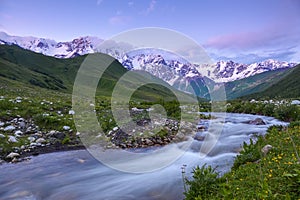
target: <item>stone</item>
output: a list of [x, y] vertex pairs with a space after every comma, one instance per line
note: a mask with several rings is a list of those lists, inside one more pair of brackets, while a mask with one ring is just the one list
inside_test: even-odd
[[69, 115], [74, 115], [75, 113], [75, 111], [73, 110], [69, 110], [68, 114], [69, 112]]
[[22, 120], [19, 124], [19, 128], [21, 129], [25, 129], [26, 127], [26, 123], [23, 121]]
[[31, 136], [27, 138], [30, 142], [31, 143], [35, 141], [36, 139], [37, 138]]
[[59, 139], [64, 139], [66, 135], [64, 133], [60, 132], [56, 132], [52, 135], [56, 138]]
[[149, 146], [153, 145], [153, 142], [149, 139], [145, 139], [145, 143]]
[[253, 120], [251, 120], [250, 119], [249, 124], [254, 125], [266, 125], [266, 124], [261, 118], [257, 118]]
[[13, 136], [9, 136], [8, 142], [15, 143], [17, 142], [17, 139]]
[[18, 130], [13, 134], [17, 137], [23, 134], [23, 132], [19, 130]]
[[206, 129], [207, 128], [203, 125], [197, 125], [197, 129], [200, 131], [205, 131]]
[[0, 138], [5, 138], [5, 135], [1, 134], [0, 133]]
[[40, 144], [45, 143], [46, 143], [46, 140], [43, 138], [38, 138], [36, 141], [36, 143], [42, 143]]
[[116, 131], [120, 128], [116, 127], [115, 127], [114, 126], [113, 131]]
[[15, 157], [16, 158], [13, 158], [11, 162], [14, 163], [21, 162], [21, 159], [19, 159]]
[[51, 130], [50, 132], [45, 135], [49, 137], [50, 135], [50, 137], [54, 135], [56, 132], [55, 130]]
[[63, 126], [63, 130], [70, 130], [70, 126]]
[[15, 130], [15, 127], [11, 125], [10, 125], [6, 127], [5, 126], [4, 131], [11, 131]]
[[205, 134], [199, 132], [198, 131], [194, 137], [195, 140], [202, 141], [205, 139]]
[[265, 157], [269, 151], [273, 148], [271, 145], [268, 144], [264, 146], [261, 150], [261, 151], [264, 155]]
[[4, 126], [5, 124], [5, 123], [0, 121], [0, 127]]
[[34, 143], [30, 143], [30, 145], [31, 147], [40, 146], [40, 143], [32, 142]]
[[14, 159], [12, 158], [20, 157], [20, 154], [12, 152], [5, 157], [8, 159]]
[[290, 103], [293, 105], [300, 105], [300, 101], [298, 100], [294, 100]]

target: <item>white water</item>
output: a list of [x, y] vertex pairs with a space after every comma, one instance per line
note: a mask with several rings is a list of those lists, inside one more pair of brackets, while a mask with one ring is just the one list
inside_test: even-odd
[[[237, 150], [244, 141], [248, 142], [251, 136], [255, 133], [264, 134], [269, 126], [277, 124], [286, 125], [286, 124], [270, 117], [241, 114], [227, 114], [226, 121], [224, 125], [222, 133], [214, 149], [204, 158], [200, 158], [199, 150], [201, 145], [200, 141], [194, 141], [188, 150], [183, 156], [168, 166], [160, 170], [150, 173], [136, 174], [126, 173], [114, 170], [103, 165], [92, 157], [88, 152], [84, 150], [54, 153], [41, 155], [34, 157], [30, 160], [25, 162], [14, 164], [6, 164], [0, 165], [0, 200], [28, 199], [43, 200], [103, 200], [122, 200], [139, 199], [143, 200], [166, 199], [183, 199], [183, 185], [181, 169], [183, 164], [187, 164], [186, 173], [187, 176], [191, 176], [191, 169], [197, 165], [202, 165], [206, 163], [213, 166], [218, 166], [217, 170], [222, 173], [228, 171], [232, 165]], [[250, 125], [243, 122], [255, 119], [258, 117], [262, 118], [268, 125]], [[149, 163], [154, 161], [148, 160]]]

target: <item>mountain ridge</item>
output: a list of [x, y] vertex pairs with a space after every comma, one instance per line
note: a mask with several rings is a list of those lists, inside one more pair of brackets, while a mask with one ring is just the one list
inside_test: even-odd
[[[219, 61], [212, 65], [199, 65], [191, 63], [184, 63], [178, 58], [169, 58], [164, 55], [147, 53], [142, 53], [134, 55], [124, 55], [117, 52], [105, 51], [110, 55], [116, 58], [126, 68], [130, 70], [139, 69], [143, 68], [145, 65], [152, 66], [162, 65], [170, 67], [170, 71], [179, 67], [183, 69], [176, 69], [178, 70], [191, 72], [182, 74], [183, 77], [188, 79], [197, 77], [200, 78], [206, 77], [218, 83], [224, 83], [246, 78], [250, 76], [268, 71], [271, 71], [279, 69], [286, 69], [294, 67], [297, 63], [291, 63], [273, 60], [270, 59], [262, 62], [247, 64], [237, 63], [233, 61]], [[104, 40], [91, 36], [80, 37], [68, 42], [58, 42], [48, 39], [33, 37], [29, 37], [11, 36], [3, 32], [0, 32], [0, 44], [14, 44], [29, 50], [58, 58], [72, 58], [81, 55], [100, 52], [101, 51], [97, 47]], [[173, 77], [168, 77], [162, 78], [171, 85], [173, 85], [179, 75], [173, 70], [173, 72], [168, 74]], [[154, 58], [151, 62], [145, 58]], [[158, 73], [153, 73], [153, 75], [160, 77]], [[148, 72], [151, 72], [148, 66]], [[156, 61], [160, 59], [160, 63]]]

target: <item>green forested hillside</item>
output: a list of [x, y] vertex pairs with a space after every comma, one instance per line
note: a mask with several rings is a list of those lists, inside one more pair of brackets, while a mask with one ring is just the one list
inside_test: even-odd
[[280, 69], [278, 70], [266, 72], [249, 77], [231, 82], [226, 83], [225, 85], [227, 97], [229, 99], [234, 99], [243, 96], [259, 92], [264, 90], [271, 86], [273, 84], [280, 80], [281, 77], [285, 74], [287, 70], [285, 69]]
[[278, 77], [271, 82], [270, 86], [266, 88], [266, 89], [256, 93], [243, 97], [244, 98], [296, 98], [300, 97], [300, 65], [297, 65], [297, 66], [282, 73], [280, 77]]

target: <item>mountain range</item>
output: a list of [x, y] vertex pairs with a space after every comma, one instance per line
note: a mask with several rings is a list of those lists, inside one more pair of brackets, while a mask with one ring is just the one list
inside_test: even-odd
[[[152, 50], [141, 50], [124, 54], [113, 51], [105, 50], [114, 57], [128, 70], [143, 70], [161, 79], [170, 85], [182, 91], [195, 94], [202, 97], [209, 98], [209, 93], [207, 85], [215, 86], [221, 84], [225, 85], [228, 98], [235, 98], [261, 91], [274, 83], [274, 76], [277, 80], [283, 72], [292, 68], [297, 64], [293, 63], [283, 62], [270, 59], [259, 63], [246, 64], [236, 63], [232, 61], [219, 61], [214, 64], [199, 65], [190, 63], [181, 58], [175, 56], [165, 52]], [[48, 39], [32, 37], [24, 37], [12, 36], [0, 31], [0, 42], [1, 46], [12, 45], [16, 45], [22, 48], [49, 56], [64, 59], [79, 57], [83, 55], [94, 53], [101, 51], [97, 48], [103, 40], [95, 37], [86, 36], [75, 39], [69, 42], [58, 42]]]

